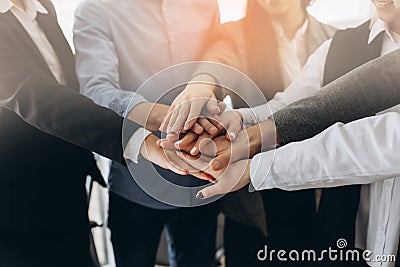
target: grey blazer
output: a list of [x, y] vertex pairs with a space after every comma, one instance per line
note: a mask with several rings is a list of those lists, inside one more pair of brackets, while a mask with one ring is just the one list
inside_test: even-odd
[[337, 122], [347, 123], [368, 116], [372, 116], [381, 111], [400, 104], [400, 49], [370, 62], [352, 71], [335, 81], [329, 84], [316, 94], [307, 98], [300, 100], [277, 112], [273, 115], [278, 132], [283, 139], [285, 143], [300, 141], [312, 137]]

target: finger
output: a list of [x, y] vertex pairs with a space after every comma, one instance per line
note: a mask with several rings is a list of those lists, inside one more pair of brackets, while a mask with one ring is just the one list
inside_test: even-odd
[[181, 113], [181, 108], [183, 108], [183, 106], [181, 105], [176, 108], [175, 107], [174, 111], [173, 111], [168, 124], [167, 129], [167, 133], [175, 133], [179, 132], [177, 130], [178, 128], [176, 124], [175, 125], [176, 120], [179, 115], [180, 111]]
[[167, 131], [167, 127], [169, 122], [172, 115], [173, 109], [172, 111], [170, 107], [170, 111], [167, 114], [160, 126], [159, 130], [162, 132], [166, 132]]
[[190, 154], [190, 152], [193, 148], [195, 145], [197, 141], [196, 139], [195, 141], [194, 141], [191, 143], [185, 146], [183, 146], [181, 145], [179, 150], [183, 151], [189, 154]]
[[236, 121], [236, 119], [234, 122], [230, 122], [227, 128], [226, 136], [229, 141], [234, 141], [238, 135], [242, 128], [240, 121]]
[[174, 166], [174, 164], [170, 162], [166, 162], [165, 164], [165, 166], [166, 164], [165, 169], [168, 169], [180, 175], [188, 175], [189, 172], [187, 172], [178, 168]]
[[220, 110], [220, 112], [216, 115], [219, 115], [223, 113], [226, 109], [226, 104], [224, 102], [220, 102], [219, 101], [218, 106]]
[[182, 129], [187, 119], [190, 109], [191, 104], [190, 101], [186, 101], [180, 105], [180, 109], [176, 111], [176, 115], [171, 118], [170, 123], [168, 126], [171, 127], [171, 132], [176, 133], [180, 132]]
[[199, 116], [201, 113], [204, 102], [205, 101], [199, 100], [194, 100], [193, 99], [192, 104], [190, 107], [189, 115], [187, 116], [187, 120], [184, 127], [185, 130], [191, 129]]
[[187, 163], [192, 166], [196, 169], [200, 171], [207, 172], [208, 169], [209, 171], [210, 165], [210, 159], [209, 161], [206, 157], [198, 156], [193, 156], [189, 154], [180, 152], [177, 152], [178, 157], [180, 158]]
[[[192, 131], [198, 135], [202, 134], [204, 131], [204, 127], [200, 125], [200, 124], [196, 122], [192, 128], [191, 127], [191, 131]], [[185, 131], [184, 129], [183, 131]]]
[[228, 150], [215, 157], [211, 164], [211, 169], [214, 171], [219, 171], [225, 168], [229, 165], [230, 161], [230, 150]]
[[219, 183], [216, 183], [216, 184], [209, 186], [203, 189], [197, 193], [196, 198], [200, 199], [204, 199], [211, 198], [211, 197], [225, 193], [228, 193], [226, 192], [222, 192], [222, 190]]
[[194, 142], [198, 137], [198, 135], [192, 132], [189, 132], [181, 139], [175, 142], [175, 148], [178, 149], [184, 149], [186, 147], [190, 144]]
[[[201, 152], [200, 147], [201, 146], [205, 146], [210, 142], [212, 142], [212, 139], [210, 135], [206, 134], [203, 134], [199, 136], [196, 142], [196, 143], [190, 151], [190, 154], [195, 156], [199, 154]], [[211, 154], [204, 153], [204, 154], [209, 155]]]
[[223, 133], [225, 131], [225, 127], [222, 122], [218, 120], [220, 118], [217, 116], [212, 116], [214, 117], [209, 117], [208, 120], [218, 129], [218, 133]]
[[214, 124], [210, 122], [210, 120], [206, 118], [200, 118], [199, 117], [198, 122], [203, 129], [209, 134], [211, 135], [215, 135], [218, 134], [218, 128], [214, 126]]
[[178, 151], [176, 151], [166, 150], [165, 153], [166, 159], [167, 157], [167, 162], [173, 166], [174, 166], [174, 168], [179, 170], [184, 173], [185, 173], [185, 175], [192, 173], [196, 173], [200, 171], [199, 170], [180, 158], [177, 153], [182, 153]]
[[171, 150], [176, 150], [175, 143], [170, 141], [167, 139], [163, 139], [156, 142], [160, 143], [158, 145], [164, 149]]
[[218, 106], [218, 101], [214, 98], [210, 98], [207, 102], [207, 103], [206, 107], [208, 112], [212, 115], [216, 115], [222, 112], [221, 111], [219, 104]]
[[207, 181], [213, 183], [217, 183], [217, 181], [212, 175], [202, 172], [199, 172], [195, 173], [191, 173], [189, 174], [199, 179]]
[[178, 134], [167, 134], [166, 136], [166, 140], [167, 139], [171, 142], [175, 142], [179, 140], [180, 139], [180, 135]]
[[196, 142], [195, 147], [197, 147], [199, 151], [199, 153], [212, 157], [214, 157], [216, 154], [218, 150], [218, 148], [216, 143], [217, 142], [213, 141], [217, 139], [212, 139], [207, 136], [206, 136], [201, 138], [199, 136], [199, 138]]

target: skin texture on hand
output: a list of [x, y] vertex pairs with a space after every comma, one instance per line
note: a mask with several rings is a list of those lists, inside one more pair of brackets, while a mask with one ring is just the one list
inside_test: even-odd
[[172, 104], [168, 112], [159, 129], [159, 130], [170, 134], [172, 133], [176, 134], [184, 130], [186, 131], [192, 128], [195, 123], [204, 109], [206, 109], [209, 114], [215, 115], [219, 114], [225, 110], [226, 106], [223, 102], [218, 102], [213, 91], [215, 88], [213, 78], [208, 75], [199, 75], [196, 79], [189, 84], [187, 86], [176, 98]]
[[135, 122], [150, 131], [157, 131], [160, 126], [165, 115], [168, 112], [169, 106], [161, 104], [150, 103], [144, 102], [146, 103], [141, 103], [131, 110], [127, 116], [127, 118]]
[[[194, 167], [200, 169], [204, 172], [209, 174], [213, 176], [216, 180], [214, 184], [201, 190], [197, 193], [196, 197], [200, 199], [206, 199], [218, 195], [236, 191], [244, 187], [250, 183], [250, 160], [242, 160], [231, 164], [225, 169], [218, 171], [212, 170], [210, 166], [210, 162], [203, 158], [199, 158], [186, 154], [180, 153], [179, 156], [185, 161]], [[197, 178], [202, 179], [202, 176]]]
[[177, 155], [175, 151], [170, 151], [162, 149], [159, 145], [158, 146], [156, 141], [160, 139], [154, 135], [149, 135], [143, 143], [141, 147], [140, 154], [147, 160], [165, 169], [168, 169], [178, 174], [182, 175], [195, 174], [199, 178], [205, 180], [213, 180], [210, 176], [200, 171], [189, 164], [183, 160]]
[[[204, 141], [210, 140], [218, 136], [225, 135], [227, 140], [234, 141], [238, 135], [242, 128], [242, 117], [240, 113], [236, 111], [233, 110], [224, 112], [220, 115], [207, 115], [206, 117], [198, 119], [199, 124], [201, 124], [204, 129], [204, 133], [200, 135], [190, 132], [185, 135], [181, 135], [178, 142], [172, 142], [176, 140], [163, 139], [160, 143], [161, 146], [166, 149], [177, 149], [185, 151], [193, 155], [197, 155], [200, 151], [200, 145], [205, 145]], [[203, 123], [200, 121], [207, 121], [207, 123]]]

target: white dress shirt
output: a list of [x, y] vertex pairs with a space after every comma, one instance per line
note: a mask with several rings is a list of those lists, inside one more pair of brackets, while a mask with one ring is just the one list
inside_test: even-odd
[[[162, 83], [153, 86], [149, 89], [138, 91], [139, 87], [153, 75], [173, 65], [199, 60], [202, 55], [211, 28], [219, 22], [218, 0], [85, 0], [80, 3], [75, 13], [74, 38], [77, 62], [77, 73], [81, 88], [81, 92], [92, 99], [98, 104], [107, 107], [123, 116], [127, 114], [137, 105], [145, 101], [156, 102], [171, 88], [177, 85], [184, 75], [179, 72], [169, 72], [168, 76], [150, 80], [150, 84], [156, 80], [162, 80]], [[132, 180], [132, 176], [127, 169], [113, 164], [109, 180], [110, 190], [133, 202], [152, 208], [161, 209], [171, 209], [171, 206], [166, 205], [149, 196]], [[137, 163], [143, 140], [151, 133], [141, 128], [131, 138], [124, 152], [125, 157]], [[140, 169], [142, 165], [132, 167]]]
[[307, 50], [307, 33], [306, 35], [309, 23], [307, 18], [302, 26], [298, 29], [292, 39], [290, 40], [285, 36], [284, 31], [278, 24], [273, 24], [276, 33], [278, 44], [279, 49], [279, 53], [282, 65], [283, 80], [283, 84], [285, 88], [290, 85], [293, 80], [300, 74], [303, 66], [308, 57]]
[[[107, 107], [124, 116], [137, 105], [148, 100], [144, 96], [135, 93], [142, 84], [154, 74], [171, 66], [186, 62], [199, 60], [210, 28], [214, 24], [219, 22], [219, 12], [217, 0], [192, 0], [188, 1], [176, 0], [112, 0], [87, 0], [82, 2], [75, 13], [74, 42], [76, 49], [77, 71], [82, 93], [94, 100], [97, 104]], [[136, 164], [142, 142], [151, 133], [143, 129], [139, 129], [132, 137], [124, 154]]]
[[[399, 150], [399, 123], [397, 114], [390, 114], [385, 116], [366, 119], [346, 125], [337, 124], [316, 137], [303, 143], [295, 143], [279, 149], [275, 152], [267, 152], [259, 154], [253, 158], [251, 165], [251, 181], [257, 190], [267, 189], [276, 187], [288, 190], [297, 190], [306, 188], [325, 187], [331, 187], [349, 184], [371, 184], [362, 186], [361, 198], [357, 223], [356, 245], [361, 248], [370, 250], [376, 255], [396, 255], [398, 245], [400, 229], [400, 194], [396, 194], [400, 189], [400, 179], [396, 178], [398, 174], [399, 158], [393, 155], [390, 162], [387, 155]], [[302, 73], [286, 91], [277, 94], [275, 98], [269, 103], [273, 111], [280, 109], [299, 99], [308, 96], [322, 88], [323, 70], [331, 41], [327, 41], [311, 56]], [[400, 48], [400, 39], [398, 34], [390, 32], [386, 24], [379, 20], [372, 27], [368, 42], [372, 42], [381, 32], [385, 32], [381, 56]], [[254, 115], [247, 112], [248, 125], [267, 119], [266, 107], [257, 109]], [[393, 267], [395, 263], [374, 261], [367, 263], [371, 266]], [[271, 161], [273, 157], [274, 161], [270, 171], [265, 168], [258, 168], [259, 163]], [[400, 111], [400, 106], [382, 112]], [[371, 131], [373, 127], [375, 136]]]
[[[285, 91], [277, 93], [272, 100], [265, 104], [252, 108], [239, 109], [243, 117], [243, 123], [246, 128], [266, 120], [275, 112], [302, 98], [304, 98], [313, 94], [322, 88], [323, 82], [325, 64], [332, 40], [328, 40], [319, 47], [314, 54], [310, 56], [302, 71], [301, 72]], [[384, 55], [397, 49], [400, 47], [400, 37], [398, 34], [388, 31], [385, 23], [380, 20], [377, 20], [371, 30], [368, 43], [370, 43], [377, 37], [380, 32], [385, 31], [386, 33], [384, 37], [383, 45], [381, 55]]]
[[42, 4], [36, 0], [22, 0], [26, 10], [23, 10], [14, 5], [10, 0], [0, 0], [0, 12], [5, 13], [9, 11], [14, 15], [24, 28], [38, 49], [48, 66], [51, 72], [57, 81], [61, 84], [65, 84], [65, 80], [62, 68], [59, 59], [54, 50], [52, 46], [45, 35], [45, 34], [38, 24], [36, 20], [37, 12], [44, 14], [48, 14], [48, 11], [44, 8]]

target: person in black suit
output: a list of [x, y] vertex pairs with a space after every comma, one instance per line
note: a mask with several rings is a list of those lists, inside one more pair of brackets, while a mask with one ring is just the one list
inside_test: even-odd
[[[79, 94], [79, 88], [75, 73], [74, 58], [70, 48], [58, 24], [54, 8], [49, 0], [0, 0], [0, 198], [0, 265], [10, 267], [34, 267], [93, 266], [89, 251], [89, 228], [87, 210], [87, 199], [84, 185], [88, 175], [103, 185], [105, 184], [97, 168], [91, 150], [123, 164], [126, 164], [123, 154], [122, 129], [123, 119], [111, 110], [96, 105], [89, 99]], [[126, 120], [124, 128], [126, 136], [132, 135], [141, 126]], [[162, 159], [162, 151], [154, 142], [154, 135], [144, 141], [149, 142], [147, 149], [153, 147], [159, 151]]]

